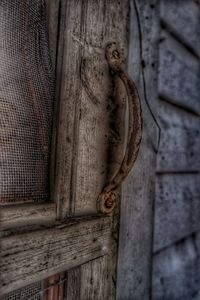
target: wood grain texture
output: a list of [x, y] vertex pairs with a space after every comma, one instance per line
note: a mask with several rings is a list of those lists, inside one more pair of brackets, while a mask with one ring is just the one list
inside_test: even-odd
[[[109, 140], [112, 129], [115, 136], [115, 143], [118, 143], [118, 147], [123, 146], [119, 133], [110, 123], [110, 115], [115, 109], [116, 115], [119, 114], [117, 110], [117, 103], [125, 110], [125, 103], [124, 99], [113, 99], [113, 82], [112, 78], [109, 74], [108, 65], [105, 56], [105, 48], [108, 42], [114, 41], [126, 52], [127, 46], [126, 33], [128, 6], [128, 1], [93, 1], [79, 1], [75, 4], [81, 8], [81, 14], [77, 20], [81, 29], [80, 33], [73, 33], [74, 46], [79, 48], [79, 69], [74, 73], [73, 80], [80, 82], [79, 95], [77, 99], [76, 122], [76, 132], [77, 140], [74, 159], [73, 194], [73, 209], [76, 214], [96, 213], [96, 201], [106, 183], [109, 170], [108, 162], [109, 158], [109, 151], [112, 151], [113, 143], [111, 145]], [[117, 101], [122, 100], [122, 104]], [[72, 53], [75, 51], [71, 48]], [[122, 160], [122, 152], [120, 157]]]
[[67, 279], [65, 291], [66, 296], [66, 300], [78, 300], [80, 299], [81, 283], [81, 270], [80, 272], [81, 267], [77, 267], [72, 269], [67, 272]]
[[194, 53], [200, 57], [200, 38], [199, 40], [200, 32], [200, 10], [199, 6], [198, 1], [192, 0], [172, 0], [174, 1], [169, 0], [161, 1], [161, 18], [172, 32], [176, 34], [179, 39], [180, 39], [194, 51]]
[[180, 300], [178, 299], [198, 300], [200, 296], [199, 288], [200, 284], [200, 262], [199, 258], [200, 246], [200, 234], [198, 233], [190, 237], [175, 244], [171, 247], [164, 250], [159, 253], [154, 257], [153, 280], [153, 299], [158, 300]]
[[113, 286], [115, 283], [115, 279], [112, 272], [113, 267], [112, 265], [113, 259], [113, 255], [111, 252], [108, 254], [90, 261], [76, 268], [71, 269], [67, 273], [67, 280], [65, 292], [66, 298], [68, 300], [84, 300], [88, 299], [94, 300], [92, 299], [99, 300], [111, 300], [115, 299], [115, 291], [113, 294]]
[[199, 99], [200, 91], [200, 66], [199, 61], [186, 50], [182, 46], [182, 45], [169, 35], [166, 31], [162, 31], [161, 36], [160, 42], [159, 63], [159, 93], [161, 97], [177, 105], [187, 109], [195, 113], [200, 115], [200, 103]]
[[161, 137], [159, 150], [157, 158], [157, 172], [183, 172], [200, 171], [200, 158], [199, 154], [200, 144], [200, 117], [190, 114], [183, 110], [177, 108], [163, 101], [159, 101], [159, 123], [161, 127]]
[[76, 156], [75, 145], [77, 142], [76, 130], [77, 118], [76, 119], [77, 104], [80, 93], [80, 76], [78, 76], [80, 69], [80, 56], [81, 48], [75, 37], [80, 36], [81, 34], [81, 27], [79, 21], [81, 14], [81, 9], [80, 0], [75, 3], [72, 1], [66, 1], [62, 0], [60, 3], [58, 51], [57, 70], [57, 87], [56, 98], [57, 102], [56, 115], [56, 121], [54, 125], [53, 148], [53, 154], [56, 158], [52, 163], [52, 187], [53, 191], [52, 198], [58, 203], [58, 216], [61, 217], [71, 214], [71, 199], [72, 179], [74, 167], [73, 158], [75, 154]]
[[38, 203], [34, 204], [12, 205], [2, 206], [0, 208], [1, 212], [0, 213], [0, 227], [1, 229], [10, 228], [14, 228], [25, 225], [39, 224], [43, 224], [53, 222], [55, 222], [56, 218], [56, 205], [53, 203], [42, 203], [44, 204]]
[[120, 206], [116, 205], [113, 215], [112, 219], [111, 231], [112, 233], [110, 239], [109, 250], [106, 255], [90, 261], [80, 267], [79, 273], [77, 275], [80, 279], [80, 286], [76, 288], [79, 290], [79, 296], [81, 300], [89, 299], [94, 300], [92, 299], [107, 300], [112, 300], [116, 299], [116, 288], [117, 266], [118, 239], [119, 231], [119, 207]]
[[178, 241], [190, 235], [191, 234], [200, 230], [199, 214], [200, 208], [200, 174], [183, 174], [169, 175], [165, 174], [157, 176], [156, 189], [155, 219], [154, 230], [154, 251], [157, 251]]
[[[53, 185], [54, 189], [53, 198], [58, 202], [58, 215], [62, 217], [74, 213], [79, 214], [96, 212], [96, 200], [106, 182], [109, 171], [107, 162], [109, 153], [110, 137], [110, 115], [115, 108], [115, 115], [123, 114], [125, 103], [123, 93], [120, 99], [113, 101], [112, 89], [113, 81], [109, 75], [107, 62], [105, 58], [105, 46], [110, 41], [115, 41], [124, 49], [126, 45], [127, 1], [119, 2], [116, 6], [114, 1], [80, 1], [71, 2], [61, 1], [60, 8], [61, 14], [60, 18], [59, 31], [57, 71], [57, 119], [54, 129], [53, 147], [56, 159], [53, 163], [52, 170]], [[113, 129], [116, 136], [113, 148], [118, 144], [118, 153], [123, 147], [123, 139], [118, 136], [123, 128], [122, 120], [116, 120], [121, 126], [119, 132], [115, 132], [115, 125]], [[122, 18], [124, 22], [117, 22]], [[113, 163], [118, 166], [119, 161]]]
[[[57, 98], [59, 102], [55, 129], [54, 144], [56, 158], [52, 178], [55, 178], [53, 199], [57, 200], [59, 217], [65, 217], [69, 214], [83, 214], [96, 212], [96, 201], [108, 177], [113, 175], [112, 171], [117, 169], [122, 159], [124, 127], [123, 113], [125, 109], [125, 93], [119, 79], [110, 77], [107, 62], [105, 58], [105, 47], [109, 41], [116, 41], [126, 53], [126, 33], [128, 5], [128, 1], [82, 1], [61, 1], [61, 18], [59, 31], [57, 79], [58, 85]], [[81, 267], [68, 271], [67, 295], [68, 299], [76, 299], [81, 295], [82, 299], [86, 299], [84, 295], [92, 296], [96, 285], [106, 281], [102, 274], [109, 273], [110, 278], [107, 284], [108, 288], [98, 292], [99, 299], [114, 299], [115, 295], [116, 269], [116, 243], [110, 238], [111, 246], [109, 250], [112, 254], [108, 261], [103, 258], [96, 261], [88, 262], [84, 267], [84, 272], [79, 273]], [[95, 282], [94, 287], [79, 285], [84, 279], [84, 273]], [[118, 231], [110, 227], [116, 240]], [[96, 270], [101, 271], [99, 275], [95, 275]], [[71, 282], [77, 285], [71, 287]], [[116, 214], [116, 224], [118, 219]]]
[[111, 229], [111, 218], [108, 217], [92, 219], [87, 221], [81, 220], [78, 221], [59, 225], [52, 228], [40, 230], [8, 236], [1, 239], [1, 256], [0, 260], [1, 266], [1, 293], [6, 293], [15, 289], [46, 278], [51, 275], [67, 270], [109, 253], [110, 249]]
[[147, 101], [153, 111], [156, 112], [157, 100], [157, 78], [159, 25], [159, 2], [157, 1], [141, 1], [131, 1], [131, 26], [129, 52], [128, 69], [129, 73], [136, 83], [139, 89], [140, 95], [142, 99], [143, 121], [144, 126], [143, 131], [142, 142], [138, 158], [130, 175], [123, 186], [121, 209], [120, 240], [119, 247], [118, 275], [117, 280], [117, 299], [124, 299], [145, 300], [150, 298], [151, 280], [151, 259], [152, 237], [152, 223], [153, 219], [152, 212], [154, 197], [155, 151], [157, 144], [157, 130], [154, 119], [148, 108]]
[[114, 299], [113, 297], [112, 299], [110, 294], [109, 289], [112, 283], [112, 275], [108, 267], [109, 265], [109, 259], [108, 255], [103, 257], [99, 258], [90, 262], [87, 264], [81, 266], [81, 292], [80, 299], [84, 300], [85, 299], [106, 300]]

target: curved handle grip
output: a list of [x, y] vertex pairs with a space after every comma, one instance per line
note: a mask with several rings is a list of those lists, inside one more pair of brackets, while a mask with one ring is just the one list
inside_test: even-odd
[[116, 43], [109, 43], [106, 48], [106, 57], [110, 70], [120, 77], [125, 86], [128, 98], [129, 116], [129, 123], [127, 144], [124, 157], [118, 172], [111, 181], [104, 188], [98, 199], [98, 210], [103, 213], [110, 213], [113, 209], [115, 205], [117, 196], [115, 191], [117, 188], [128, 175], [136, 159], [138, 154], [141, 141], [142, 133], [142, 122], [141, 103], [139, 95], [136, 87], [134, 83], [128, 76], [125, 72], [122, 67], [123, 58], [121, 53], [117, 48]]

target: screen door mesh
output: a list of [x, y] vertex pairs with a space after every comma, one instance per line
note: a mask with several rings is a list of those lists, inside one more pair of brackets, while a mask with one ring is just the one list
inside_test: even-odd
[[9, 293], [7, 295], [0, 297], [0, 300], [43, 300], [41, 282], [39, 282], [25, 287]]
[[[40, 282], [35, 283], [14, 291], [7, 294], [1, 297], [0, 296], [0, 300], [63, 300], [67, 299], [67, 272], [62, 272], [62, 273], [54, 275]], [[76, 288], [75, 286], [71, 288]]]
[[48, 188], [49, 158], [53, 108], [54, 88], [54, 77], [49, 54], [48, 38], [45, 11], [45, 5], [43, 0], [1, 0], [0, 3], [0, 143], [1, 147], [0, 154], [0, 203], [20, 202], [45, 201], [48, 196]]

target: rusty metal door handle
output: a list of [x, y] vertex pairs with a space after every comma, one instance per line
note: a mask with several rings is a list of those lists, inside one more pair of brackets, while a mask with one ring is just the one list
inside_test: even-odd
[[117, 197], [116, 190], [117, 188], [128, 175], [136, 159], [138, 154], [141, 141], [142, 133], [142, 122], [141, 103], [139, 95], [136, 87], [134, 83], [125, 72], [122, 67], [123, 59], [122, 55], [117, 46], [116, 43], [109, 43], [106, 47], [105, 55], [109, 66], [110, 70], [120, 77], [125, 87], [127, 94], [128, 98], [129, 116], [129, 122], [127, 144], [124, 156], [119, 170], [112, 180], [104, 188], [98, 199], [97, 204], [98, 211], [105, 213], [110, 213], [114, 209], [116, 202]]

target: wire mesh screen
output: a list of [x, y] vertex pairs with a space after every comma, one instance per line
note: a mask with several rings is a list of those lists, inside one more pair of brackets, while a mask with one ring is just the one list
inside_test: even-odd
[[41, 281], [37, 283], [33, 284], [17, 290], [9, 293], [7, 295], [0, 297], [0, 300], [43, 300]]
[[1, 0], [0, 3], [0, 107], [0, 143], [1, 147], [0, 156], [0, 203], [21, 202], [44, 201], [48, 198], [49, 172], [49, 158], [53, 108], [54, 86], [54, 77], [49, 54], [48, 38], [45, 11], [46, 13], [44, 0]]
[[50, 277], [40, 282], [35, 283], [14, 291], [9, 293], [4, 296], [0, 297], [0, 300], [63, 300], [67, 299], [67, 272], [62, 272], [64, 273], [57, 274]]

